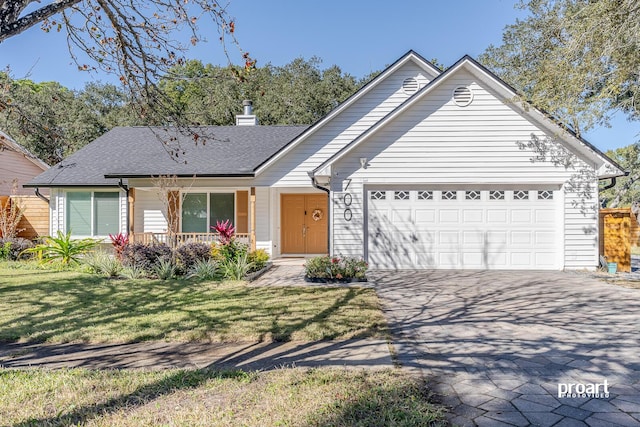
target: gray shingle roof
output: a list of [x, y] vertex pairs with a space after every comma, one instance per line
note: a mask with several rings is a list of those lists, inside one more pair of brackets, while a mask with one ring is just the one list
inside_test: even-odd
[[[191, 136], [162, 128], [136, 127], [118, 127], [108, 132], [32, 180], [26, 185], [32, 187], [117, 185], [118, 177], [128, 178], [163, 175], [194, 176], [252, 176], [255, 169], [305, 130], [308, 126], [220, 126], [199, 128], [197, 132], [208, 137], [203, 144], [202, 139], [196, 144]], [[170, 153], [178, 154], [172, 158]], [[104, 175], [114, 176], [108, 179]]]

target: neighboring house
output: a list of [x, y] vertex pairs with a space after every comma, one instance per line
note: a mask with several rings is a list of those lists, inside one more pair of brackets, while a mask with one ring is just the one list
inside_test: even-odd
[[[18, 228], [22, 230], [18, 235], [22, 237], [31, 238], [47, 234], [49, 230], [49, 215], [47, 203], [35, 196], [33, 190], [22, 186], [49, 168], [49, 166], [16, 142], [4, 132], [0, 131], [0, 205], [6, 206], [6, 200], [10, 197], [23, 208], [24, 214]], [[48, 194], [48, 190], [44, 189], [44, 193]]]
[[[180, 145], [178, 161], [172, 160], [161, 140], [175, 142], [160, 129], [117, 127], [33, 180], [28, 186], [51, 188], [51, 228], [71, 231], [77, 236], [105, 236], [111, 232], [129, 232], [136, 239], [163, 239], [172, 223], [182, 240], [210, 238], [209, 227], [219, 220], [231, 218], [245, 240], [277, 257], [327, 253], [364, 257], [374, 268], [565, 269], [595, 268], [598, 263], [598, 180], [622, 175], [625, 171], [590, 144], [567, 131], [543, 113], [516, 100], [514, 90], [468, 56], [461, 59], [443, 72], [411, 50], [321, 120], [309, 127], [259, 126], [248, 105], [234, 127], [203, 128], [202, 132], [213, 132], [217, 140], [196, 144], [187, 136], [175, 136]], [[180, 182], [159, 198], [153, 176], [176, 175]], [[167, 203], [166, 196], [180, 194], [176, 202]]]
[[49, 166], [20, 145], [8, 135], [0, 130], [0, 196], [6, 196], [14, 194], [19, 195], [33, 195], [34, 191], [31, 189], [24, 189], [22, 185], [28, 182], [49, 168]]

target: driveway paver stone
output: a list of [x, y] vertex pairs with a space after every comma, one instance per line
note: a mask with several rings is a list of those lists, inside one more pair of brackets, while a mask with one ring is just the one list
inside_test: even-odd
[[[449, 421], [455, 425], [503, 425], [574, 426], [601, 425], [640, 426], [640, 342], [639, 338], [640, 290], [614, 286], [580, 272], [449, 271], [432, 270], [397, 272], [376, 271], [370, 274], [380, 297], [391, 328], [398, 361], [404, 368], [423, 376], [434, 391], [442, 396], [441, 401], [450, 408]], [[577, 385], [601, 384], [607, 380], [609, 397], [558, 397], [558, 383]]]

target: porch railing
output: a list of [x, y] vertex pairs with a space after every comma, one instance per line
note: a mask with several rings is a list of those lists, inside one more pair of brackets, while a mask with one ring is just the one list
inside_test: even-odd
[[[187, 232], [173, 233], [157, 233], [145, 232], [143, 233], [134, 233], [129, 236], [129, 240], [131, 243], [154, 244], [159, 244], [163, 243], [172, 247], [176, 247], [186, 243], [196, 242], [211, 243], [219, 241], [219, 233], [191, 233]], [[236, 233], [235, 235], [236, 241], [250, 245], [250, 233]]]

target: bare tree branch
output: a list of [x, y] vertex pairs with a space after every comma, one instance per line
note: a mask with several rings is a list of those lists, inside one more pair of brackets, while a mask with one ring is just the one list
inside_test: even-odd
[[23, 1], [17, 1], [13, 2], [9, 0], [4, 2], [3, 6], [7, 4], [6, 8], [0, 6], [0, 43], [8, 38], [16, 35], [47, 19], [69, 7], [81, 2], [81, 0], [58, 0], [20, 18], [18, 18], [21, 11], [31, 2]]

